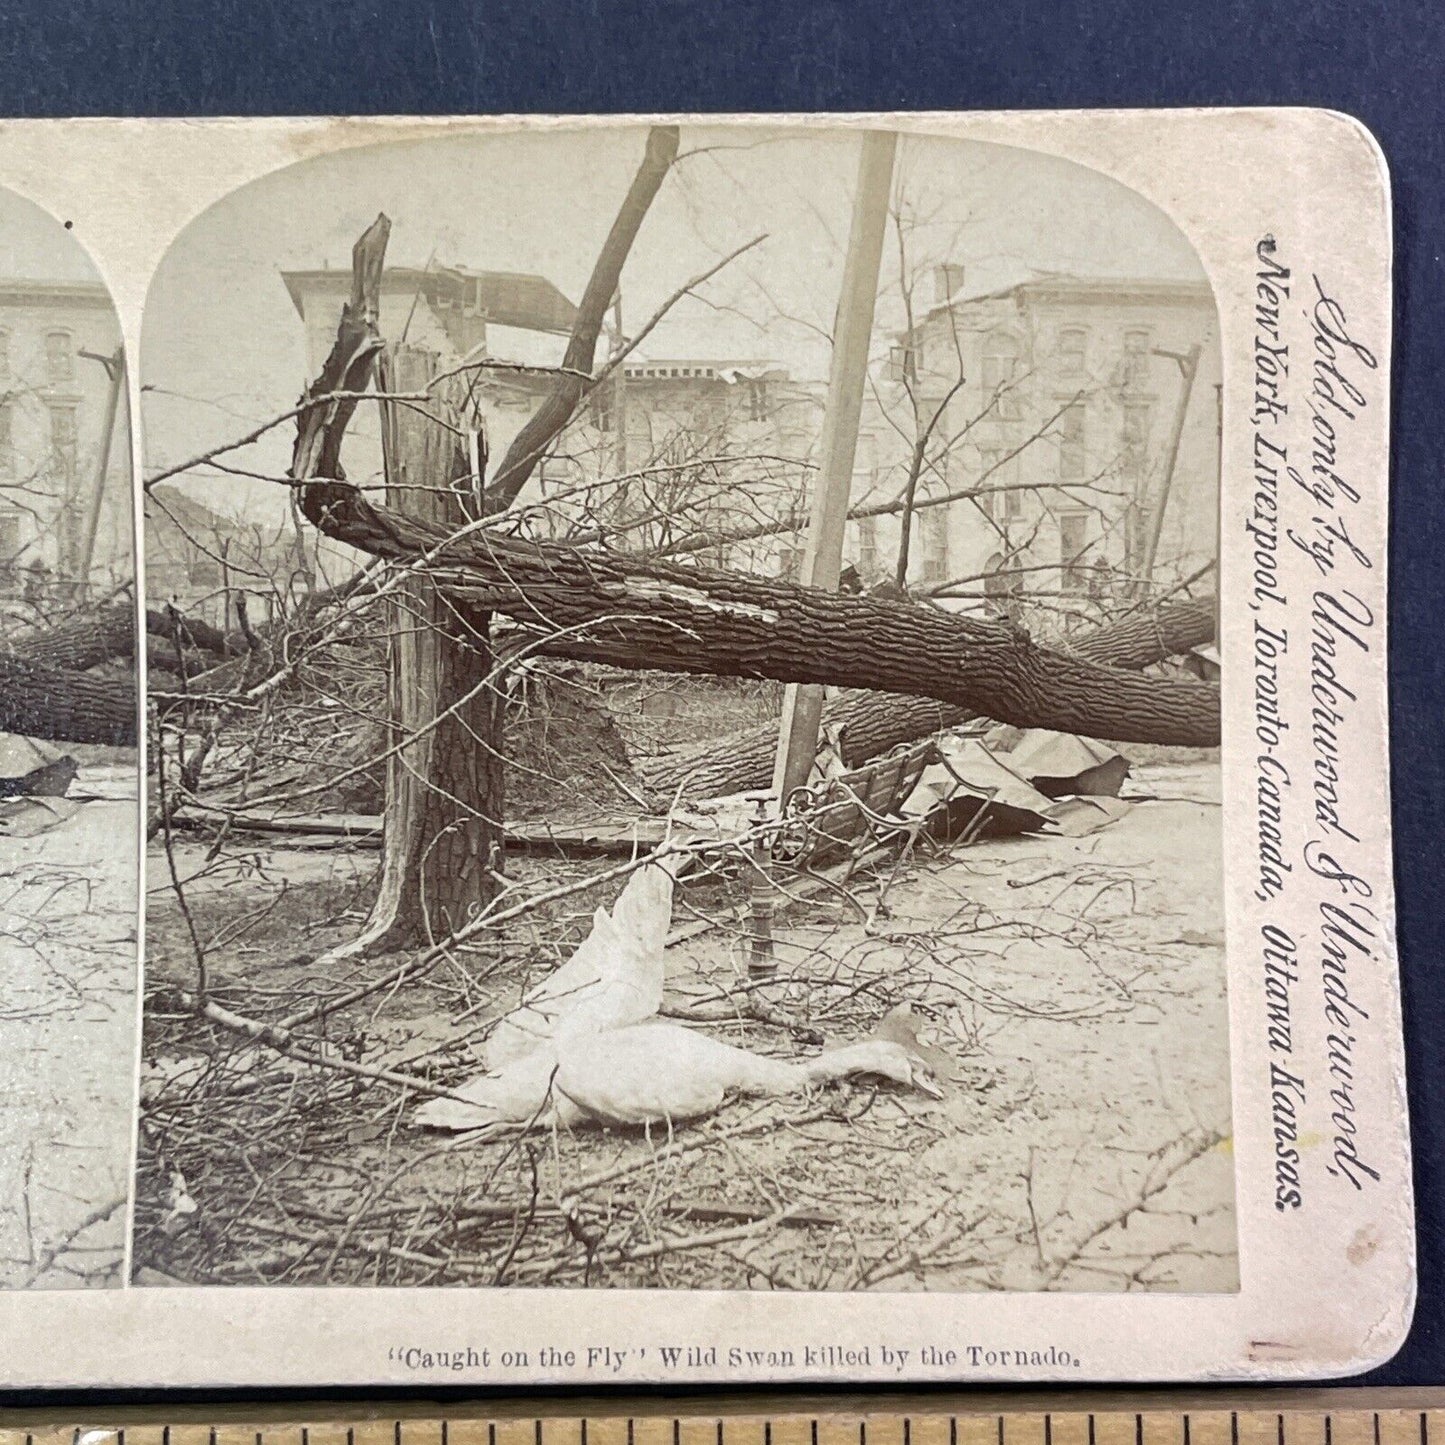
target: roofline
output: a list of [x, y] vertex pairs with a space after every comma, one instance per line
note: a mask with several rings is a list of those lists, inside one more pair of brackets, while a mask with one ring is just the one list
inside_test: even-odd
[[[333, 268], [315, 268], [296, 270], [283, 270], [280, 274], [298, 314], [304, 317], [300, 287], [307, 283], [323, 281], [338, 283], [339, 289], [349, 292], [352, 284], [351, 271]], [[403, 266], [388, 266], [382, 272], [382, 285], [398, 281], [416, 286], [435, 273], [435, 268], [423, 268]]]
[[[738, 358], [722, 356], [666, 357], [654, 359], [628, 358], [623, 364], [625, 372], [630, 375], [635, 371], [647, 369], [696, 369], [707, 368], [716, 371], [757, 371], [761, 380], [766, 372], [788, 376], [789, 369], [786, 363], [770, 359], [765, 360], [753, 357]], [[641, 377], [642, 380], [695, 379], [700, 378]]]
[[[504, 276], [541, 281], [552, 288], [569, 305], [574, 305], [548, 277], [536, 272], [494, 271], [475, 271], [460, 267], [435, 265], [430, 267], [386, 266], [382, 273], [382, 289], [395, 282], [418, 290], [426, 281], [451, 275], [467, 279], [483, 275]], [[351, 271], [334, 268], [283, 270], [280, 274], [298, 315], [304, 317], [299, 287], [307, 282], [335, 281], [340, 283], [339, 289], [349, 293], [352, 283]], [[572, 327], [533, 326], [519, 329], [531, 330], [544, 334], [569, 335]], [[496, 322], [500, 326], [512, 325], [506, 322]]]
[[0, 280], [0, 306], [27, 305], [80, 305], [103, 308], [114, 313], [115, 307], [108, 289], [102, 282], [82, 282], [40, 279], [32, 280], [12, 278]]
[[935, 304], [926, 311], [918, 324], [944, 313], [981, 302], [1011, 298], [1045, 300], [1052, 295], [1090, 301], [1120, 298], [1142, 302], [1166, 299], [1183, 302], [1202, 299], [1213, 300], [1213, 288], [1207, 280], [1155, 277], [1080, 277], [1064, 275], [1047, 275], [1028, 278], [987, 292], [955, 297]]
[[177, 511], [192, 509], [205, 514], [205, 525], [214, 527], [219, 526], [238, 528], [246, 525], [245, 519], [232, 516], [191, 495], [174, 481], [160, 482], [146, 494], [158, 499], [163, 507], [170, 505]]

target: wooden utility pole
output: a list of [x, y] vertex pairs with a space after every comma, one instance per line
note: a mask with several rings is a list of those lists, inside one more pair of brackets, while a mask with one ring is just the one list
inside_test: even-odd
[[[812, 502], [809, 530], [800, 581], [806, 586], [836, 590], [840, 572], [859, 424], [872, 334], [880, 263], [891, 188], [897, 136], [890, 132], [868, 132], [863, 135], [856, 191], [834, 333], [828, 396], [822, 432], [820, 461]], [[816, 757], [823, 698], [822, 686], [790, 684], [785, 694], [774, 782], [781, 804], [798, 788], [806, 785]]]
[[103, 506], [112, 442], [125, 375], [124, 348], [119, 345], [111, 357], [86, 351], [79, 352], [81, 356], [101, 363], [107, 371], [109, 386], [95, 478], [87, 512], [79, 562], [77, 581], [82, 588], [89, 587], [100, 516]]
[[1141, 573], [1136, 583], [1138, 595], [1146, 596], [1152, 584], [1154, 566], [1161, 537], [1164, 518], [1171, 493], [1184, 427], [1202, 352], [1200, 345], [1194, 344], [1185, 355], [1156, 348], [1156, 354], [1169, 357], [1177, 363], [1182, 374], [1182, 384], [1166, 452], [1163, 475], [1159, 496], [1150, 519], [1150, 531]]
[[[627, 398], [625, 382], [625, 362], [617, 361], [613, 378], [613, 399], [612, 412], [615, 442], [612, 461], [614, 472], [625, 475], [628, 465], [627, 438]], [[613, 298], [612, 316], [611, 359], [616, 359], [626, 346], [622, 320], [622, 304], [620, 289]]]

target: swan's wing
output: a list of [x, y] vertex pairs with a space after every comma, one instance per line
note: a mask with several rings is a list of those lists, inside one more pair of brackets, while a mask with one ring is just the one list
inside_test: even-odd
[[674, 886], [673, 872], [663, 864], [649, 864], [632, 875], [613, 908], [612, 917], [618, 933], [628, 943], [630, 959], [636, 967], [655, 962], [660, 965], [670, 924]]
[[610, 912], [597, 909], [591, 931], [567, 962], [525, 996], [522, 1006], [504, 1018], [493, 1031], [483, 1052], [488, 1068], [499, 1068], [550, 1040], [564, 1027], [574, 1037], [635, 1023], [654, 1016], [662, 1003], [665, 944], [671, 918], [673, 874], [667, 865], [649, 864], [634, 872]]
[[496, 1024], [482, 1052], [487, 1068], [496, 1070], [528, 1054], [552, 1038], [557, 1020], [594, 995], [615, 967], [621, 943], [611, 916], [601, 908], [595, 911], [592, 929], [570, 958], [526, 994], [521, 1005]]
[[665, 966], [664, 955], [671, 919], [674, 881], [670, 867], [651, 863], [634, 873], [611, 910], [613, 941], [609, 967], [603, 975], [603, 985], [594, 996], [565, 1011], [569, 1026], [610, 1030], [653, 1018], [662, 1003]]
[[592, 928], [565, 964], [529, 992], [525, 1000], [534, 1006], [544, 1007], [554, 1014], [566, 1012], [586, 988], [607, 978], [615, 965], [614, 960], [620, 940], [611, 914], [599, 907], [594, 913]]
[[593, 933], [578, 952], [594, 963], [587, 971], [594, 982], [558, 999], [551, 1034], [560, 1044], [564, 1036], [578, 1038], [640, 1022], [655, 1015], [662, 1003], [665, 943], [670, 922], [673, 884], [670, 872], [658, 866], [646, 866], [632, 875], [609, 915], [599, 912]]

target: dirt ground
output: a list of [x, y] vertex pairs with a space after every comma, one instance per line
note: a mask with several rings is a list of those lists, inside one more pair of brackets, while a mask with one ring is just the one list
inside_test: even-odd
[[31, 837], [0, 836], [0, 964], [7, 984], [0, 1010], [0, 1288], [61, 1288], [115, 1286], [121, 1282], [133, 1126], [137, 913], [136, 774], [134, 763], [83, 767], [70, 793], [96, 800], [81, 802], [72, 815]]
[[[748, 1048], [788, 1057], [869, 1035], [892, 1007], [911, 1003], [940, 1071], [943, 1099], [858, 1080], [807, 1096], [738, 1102], [676, 1132], [555, 1131], [491, 1140], [426, 1134], [411, 1121], [416, 1100], [386, 1083], [288, 1061], [236, 1033], [197, 1021], [176, 997], [197, 978], [192, 938], [157, 865], [151, 869], [144, 1096], [135, 1256], [139, 1283], [470, 1284], [877, 1289], [1233, 1290], [1237, 1285], [1224, 979], [1218, 762], [1146, 762], [1125, 787], [1135, 806], [1117, 823], [1084, 838], [1024, 837], [914, 856], [786, 910], [774, 930], [780, 974], [764, 995], [776, 1023], [745, 1016], [747, 932], [737, 880], [688, 882], [679, 889], [673, 925], [708, 917], [716, 925], [670, 949], [666, 1013]], [[387, 974], [397, 958], [317, 962], [357, 932], [371, 891], [375, 853], [257, 848], [207, 861], [205, 844], [186, 839], [175, 852], [217, 1003], [268, 1022]], [[478, 1071], [480, 1039], [527, 985], [566, 956], [612, 887], [566, 900], [542, 919], [330, 1016], [328, 1041], [343, 1060], [412, 1072], [449, 1088]], [[528, 884], [574, 877], [583, 865], [524, 858], [508, 868]]]

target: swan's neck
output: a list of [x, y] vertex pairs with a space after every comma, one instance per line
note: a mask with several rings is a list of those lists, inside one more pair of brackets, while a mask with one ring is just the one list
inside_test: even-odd
[[876, 1072], [891, 1073], [885, 1067], [876, 1041], [870, 1040], [825, 1050], [801, 1066], [809, 1085], [820, 1085], [861, 1073]]

